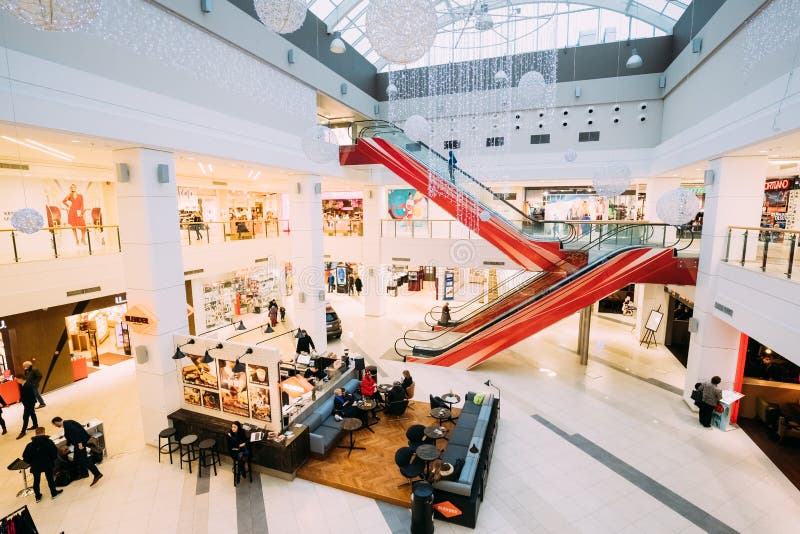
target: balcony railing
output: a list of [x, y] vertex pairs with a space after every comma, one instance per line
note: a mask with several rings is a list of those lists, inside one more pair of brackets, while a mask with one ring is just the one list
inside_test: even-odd
[[288, 220], [273, 219], [268, 221], [264, 220], [252, 220], [217, 222], [198, 222], [180, 223], [183, 245], [193, 246], [243, 240], [258, 239], [270, 239], [289, 235], [290, 225]]
[[28, 234], [12, 229], [0, 229], [0, 264], [4, 264], [65, 258], [70, 258], [115, 253], [121, 252], [119, 231], [119, 227], [115, 225], [87, 226], [83, 228], [73, 228], [68, 226], [46, 227], [35, 233]]
[[781, 275], [791, 279], [796, 261], [800, 256], [800, 231], [751, 227], [729, 226], [724, 261], [730, 263], [737, 263], [743, 267], [760, 270], [768, 273]]

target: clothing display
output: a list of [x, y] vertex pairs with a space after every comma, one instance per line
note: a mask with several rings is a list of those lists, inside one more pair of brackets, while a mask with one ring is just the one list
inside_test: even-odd
[[27, 506], [23, 507], [4, 517], [0, 522], [0, 534], [38, 534], [38, 530], [35, 525]]

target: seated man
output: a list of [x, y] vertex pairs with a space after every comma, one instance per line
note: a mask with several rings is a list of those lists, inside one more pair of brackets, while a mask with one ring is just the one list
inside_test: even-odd
[[334, 402], [333, 413], [336, 420], [340, 421], [344, 418], [359, 418], [364, 419], [362, 412], [355, 407], [355, 399], [352, 394], [351, 394], [342, 388], [336, 388], [334, 396]]
[[308, 379], [311, 383], [315, 383], [322, 380], [326, 377], [326, 373], [323, 369], [319, 368], [315, 364], [307, 368], [304, 374], [304, 378]]

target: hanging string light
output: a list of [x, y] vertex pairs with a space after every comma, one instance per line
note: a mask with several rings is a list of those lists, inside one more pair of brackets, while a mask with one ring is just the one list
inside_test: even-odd
[[10, 12], [24, 22], [44, 31], [70, 32], [79, 31], [85, 31], [96, 19], [102, 7], [102, 0], [0, 0], [0, 8]]
[[302, 26], [306, 18], [307, 10], [307, 3], [303, 0], [255, 0], [253, 5], [259, 18], [264, 25], [273, 31], [280, 34], [286, 34], [295, 32]]

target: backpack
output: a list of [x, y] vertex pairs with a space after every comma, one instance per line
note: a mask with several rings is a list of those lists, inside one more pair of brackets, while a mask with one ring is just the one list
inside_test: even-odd
[[691, 394], [691, 399], [696, 403], [702, 402], [703, 398], [702, 384], [700, 383], [696, 383], [694, 389]]

